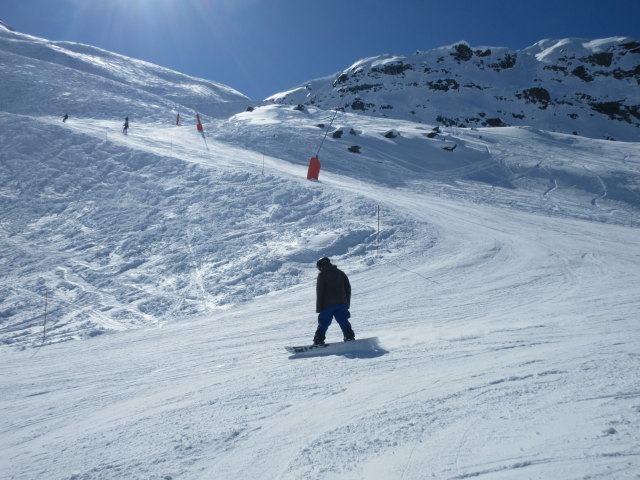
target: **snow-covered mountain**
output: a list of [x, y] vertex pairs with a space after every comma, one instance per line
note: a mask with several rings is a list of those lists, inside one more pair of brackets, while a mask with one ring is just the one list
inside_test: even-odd
[[314, 105], [325, 109], [338, 108], [370, 115], [448, 126], [473, 127], [489, 127], [514, 125], [539, 127], [547, 130], [599, 138], [635, 141], [640, 138], [640, 43], [628, 36], [594, 40], [575, 39], [543, 40], [519, 52], [501, 47], [473, 47], [465, 42], [408, 55], [384, 55], [360, 60], [347, 69], [332, 76], [311, 81], [295, 89], [271, 96], [268, 100], [288, 104]]
[[247, 108], [249, 98], [230, 87], [211, 81], [192, 77], [146, 62], [126, 57], [91, 46], [70, 42], [50, 41], [16, 32], [6, 25], [0, 23], [0, 74], [3, 78], [0, 99], [3, 111], [27, 115], [48, 115], [59, 116], [65, 113], [75, 117], [114, 118], [137, 115], [147, 118], [165, 117], [168, 111], [194, 110], [211, 115], [228, 115], [228, 108], [236, 103], [243, 104], [234, 108]]
[[[543, 125], [469, 128], [371, 115], [358, 109], [335, 113], [317, 103], [303, 107], [251, 100], [231, 88], [87, 46], [37, 39], [0, 26], [0, 437], [0, 478], [23, 479], [194, 479], [271, 478], [294, 479], [635, 478], [640, 468], [639, 321], [640, 144], [552, 132]], [[343, 355], [290, 359], [282, 346], [309, 343], [315, 329], [315, 259], [326, 255], [348, 273], [353, 287], [351, 318], [357, 338], [379, 337], [372, 350]], [[635, 126], [594, 115], [619, 141]], [[319, 181], [306, 181], [308, 160], [319, 152], [322, 168]], [[335, 323], [328, 332], [329, 342], [342, 338]], [[564, 105], [549, 104], [544, 112], [563, 111]], [[195, 129], [197, 112], [204, 126], [204, 136]], [[130, 118], [128, 136], [121, 129], [124, 115]]]

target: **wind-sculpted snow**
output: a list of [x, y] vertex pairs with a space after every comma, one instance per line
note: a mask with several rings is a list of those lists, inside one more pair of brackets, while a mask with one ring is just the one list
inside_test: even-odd
[[[176, 103], [144, 85], [152, 68], [84, 46], [60, 44], [52, 64], [51, 47], [0, 27], [1, 56], [0, 112], [0, 473], [10, 479], [373, 479], [636, 478], [640, 467], [640, 323], [638, 230], [640, 226], [640, 143], [598, 140], [531, 127], [467, 128], [427, 124], [298, 106], [213, 101], [203, 114], [204, 136], [195, 131], [195, 111], [183, 105], [183, 126], [175, 126]], [[290, 359], [283, 346], [309, 344], [315, 330], [315, 260], [326, 254], [348, 274], [352, 284], [351, 319], [358, 340], [376, 336], [375, 352]], [[318, 181], [305, 180], [309, 158], [317, 154], [323, 166]], [[405, 71], [396, 63], [374, 62], [380, 75], [399, 75]], [[534, 54], [551, 60], [560, 50], [544, 40]], [[122, 133], [123, 108], [131, 109], [128, 136]], [[117, 79], [119, 67], [137, 77], [126, 84]], [[335, 323], [327, 333], [329, 343], [343, 338]], [[60, 95], [66, 74], [73, 103]], [[62, 123], [67, 104], [79, 110]], [[461, 47], [454, 52], [462, 63], [470, 53]], [[96, 58], [110, 60], [99, 76]], [[204, 98], [185, 94], [185, 105]], [[507, 52], [493, 52], [508, 66]], [[180, 77], [164, 72], [166, 82]]]
[[130, 116], [134, 114], [146, 117], [159, 116], [180, 111], [192, 115], [195, 110], [214, 116], [243, 110], [252, 103], [246, 96], [227, 86], [206, 80], [192, 77], [158, 66], [112, 53], [92, 46], [67, 42], [53, 42], [0, 28], [0, 73], [3, 87], [0, 91], [0, 101], [3, 111], [23, 114], [62, 115], [66, 112], [73, 117], [108, 118]]

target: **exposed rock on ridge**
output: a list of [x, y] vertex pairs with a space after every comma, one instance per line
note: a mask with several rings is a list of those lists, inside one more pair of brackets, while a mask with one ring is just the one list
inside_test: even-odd
[[361, 60], [335, 76], [311, 81], [301, 87], [271, 96], [268, 100], [279, 103], [315, 105], [325, 109], [337, 108], [369, 115], [403, 119], [426, 123], [472, 127], [523, 125], [599, 138], [626, 140], [640, 140], [640, 42], [628, 37], [614, 37], [600, 40], [569, 39], [559, 40], [543, 40], [521, 51], [514, 51], [500, 47], [472, 47], [465, 42], [404, 56], [384, 55]]

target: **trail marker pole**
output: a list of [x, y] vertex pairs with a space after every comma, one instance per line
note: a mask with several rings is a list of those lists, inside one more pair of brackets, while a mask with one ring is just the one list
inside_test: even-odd
[[44, 343], [45, 342], [46, 334], [47, 312], [48, 308], [48, 291], [49, 290], [45, 289], [45, 302], [44, 315], [43, 336], [42, 343]]
[[376, 247], [377, 253], [379, 256], [380, 236], [380, 207], [378, 204], [377, 209], [377, 238]]
[[199, 114], [196, 114], [197, 124], [196, 129], [197, 127], [197, 131], [201, 133], [204, 142], [206, 147], [207, 151], [209, 151], [208, 145], [206, 139], [204, 130]]

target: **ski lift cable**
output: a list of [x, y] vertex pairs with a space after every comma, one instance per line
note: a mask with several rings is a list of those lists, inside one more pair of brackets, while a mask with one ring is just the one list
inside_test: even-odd
[[325, 133], [316, 153], [315, 157], [318, 158], [319, 153], [321, 149], [335, 119], [337, 115], [339, 108], [338, 106], [335, 110], [334, 114], [329, 125], [325, 131]]
[[[342, 109], [343, 111], [346, 106], [346, 103], [344, 108], [339, 105], [334, 109], [334, 114], [329, 125], [325, 131], [325, 133], [319, 146], [315, 156], [317, 159], [319, 154], [333, 123], [337, 115], [338, 111]], [[335, 89], [336, 84], [339, 77], [337, 77], [332, 84], [332, 85]]]

